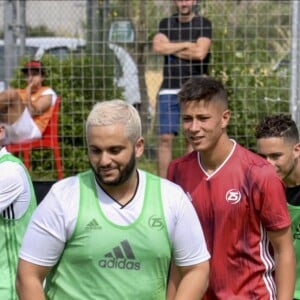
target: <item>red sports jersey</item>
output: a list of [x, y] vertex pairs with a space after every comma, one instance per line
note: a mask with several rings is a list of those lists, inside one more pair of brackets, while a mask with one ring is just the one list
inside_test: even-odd
[[189, 195], [200, 219], [211, 256], [210, 284], [205, 299], [209, 300], [220, 299], [258, 299], [262, 300], [271, 299], [276, 299], [276, 289], [273, 276], [274, 262], [270, 245], [266, 232], [285, 228], [290, 225], [290, 218], [288, 213], [284, 186], [274, 169], [267, 161], [236, 143], [233, 151], [222, 165], [212, 174], [208, 175], [201, 166], [200, 159], [197, 152], [193, 152], [181, 158], [172, 161], [168, 170], [168, 179], [180, 185]]

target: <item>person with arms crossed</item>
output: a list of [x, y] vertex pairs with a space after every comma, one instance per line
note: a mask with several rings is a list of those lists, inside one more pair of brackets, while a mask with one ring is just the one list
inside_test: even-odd
[[55, 183], [36, 211], [25, 236], [20, 255], [17, 279], [18, 294], [21, 300], [45, 299], [42, 284], [47, 275], [45, 292], [47, 299], [83, 299], [87, 300], [102, 299], [153, 299], [157, 300], [166, 298], [166, 289], [170, 258], [173, 257], [182, 274], [182, 279], [175, 299], [200, 299], [207, 287], [209, 270], [209, 254], [198, 218], [193, 207], [180, 186], [136, 168], [136, 161], [144, 152], [144, 140], [141, 134], [141, 120], [137, 110], [131, 105], [121, 100], [113, 100], [97, 103], [88, 116], [86, 126], [86, 139], [91, 170]]
[[7, 134], [6, 144], [11, 143], [18, 143], [30, 139], [40, 138], [45, 130], [51, 118], [54, 106], [57, 96], [53, 89], [42, 84], [46, 78], [46, 71], [42, 62], [33, 60], [26, 63], [22, 70], [23, 73], [26, 77], [27, 86], [23, 89], [17, 89], [9, 88], [0, 93], [0, 122], [5, 123]]
[[257, 149], [259, 154], [270, 162], [274, 167], [278, 175], [281, 177], [285, 184], [288, 207], [292, 221], [292, 231], [297, 264], [296, 271], [296, 286], [294, 294], [294, 300], [300, 300], [300, 149], [299, 134], [297, 126], [294, 120], [292, 120], [291, 116], [286, 114], [277, 114], [275, 115], [266, 116], [256, 127], [255, 134], [257, 141]]
[[[185, 156], [172, 161], [168, 169], [168, 178], [181, 186], [189, 195], [201, 222], [209, 251], [211, 255], [209, 286], [204, 299], [220, 299], [224, 300], [235, 299], [268, 299], [285, 300], [292, 299], [295, 280], [295, 259], [290, 224], [290, 217], [287, 209], [284, 186], [274, 169], [267, 161], [238, 144], [228, 136], [226, 129], [230, 120], [227, 93], [222, 83], [210, 77], [202, 77], [189, 79], [183, 86], [179, 94], [182, 114], [182, 125], [185, 136], [195, 150]], [[172, 277], [171, 282], [177, 279]]]
[[172, 145], [174, 136], [178, 134], [180, 125], [180, 109], [177, 94], [183, 83], [192, 76], [196, 76], [204, 74], [208, 74], [208, 68], [210, 57], [209, 51], [211, 46], [212, 28], [211, 21], [195, 13], [193, 8], [196, 4], [196, 0], [172, 0], [177, 8], [177, 13], [168, 18], [162, 19], [159, 25], [159, 29], [153, 39], [153, 51], [164, 56], [163, 81], [159, 92], [158, 101], [159, 134], [158, 157], [158, 174], [166, 178], [167, 168], [172, 158]]
[[15, 282], [19, 251], [23, 237], [31, 216], [36, 206], [36, 199], [31, 180], [25, 167], [21, 161], [7, 151], [3, 144], [5, 137], [5, 125], [0, 123], [0, 250], [0, 299], [13, 300], [17, 300], [17, 292], [15, 286]]

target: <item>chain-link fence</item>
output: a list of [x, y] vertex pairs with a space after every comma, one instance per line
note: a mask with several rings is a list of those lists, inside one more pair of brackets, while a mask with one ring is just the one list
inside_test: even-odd
[[[47, 81], [62, 99], [59, 118], [59, 141], [65, 177], [88, 168], [85, 145], [84, 130], [85, 119], [89, 110], [95, 102], [107, 99], [120, 98], [133, 104], [140, 103], [140, 108], [146, 145], [145, 155], [139, 162], [139, 166], [156, 173], [158, 136], [157, 128], [156, 100], [162, 79], [163, 57], [152, 52], [152, 39], [157, 30], [160, 19], [174, 13], [173, 0], [110, 0], [28, 1], [0, 1], [0, 30], [2, 38], [0, 45], [0, 83], [3, 88], [9, 84], [16, 86], [24, 84], [18, 71], [21, 64], [30, 57], [41, 59], [47, 67]], [[211, 53], [210, 74], [222, 80], [228, 89], [230, 97], [230, 106], [233, 115], [229, 129], [230, 135], [243, 145], [255, 150], [254, 128], [256, 123], [265, 114], [290, 111], [290, 68], [292, 36], [292, 17], [293, 1], [233, 0], [203, 0], [198, 2], [195, 9], [202, 15], [210, 19], [213, 26], [213, 32]], [[31, 172], [34, 179], [52, 179], [56, 177], [54, 158], [51, 151], [33, 151]], [[179, 134], [173, 148], [174, 157], [183, 154], [184, 141]]]

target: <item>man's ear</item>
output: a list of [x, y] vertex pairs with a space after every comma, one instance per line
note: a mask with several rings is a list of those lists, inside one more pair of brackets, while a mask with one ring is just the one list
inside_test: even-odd
[[6, 136], [5, 132], [5, 128], [3, 124], [0, 124], [0, 143], [1, 145], [4, 140]]
[[135, 152], [136, 158], [140, 158], [143, 155], [144, 151], [144, 138], [142, 137], [140, 137], [136, 143], [135, 146]]
[[230, 120], [231, 114], [230, 110], [228, 109], [227, 109], [223, 112], [222, 119], [222, 128], [226, 128], [227, 127]]
[[300, 157], [300, 143], [298, 143], [294, 145], [294, 150], [293, 148], [294, 155], [296, 158]]

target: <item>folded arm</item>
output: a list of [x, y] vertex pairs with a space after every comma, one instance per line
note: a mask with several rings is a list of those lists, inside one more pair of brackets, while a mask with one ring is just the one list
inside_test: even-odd
[[170, 41], [167, 36], [161, 33], [157, 33], [154, 37], [152, 47], [153, 51], [159, 54], [165, 55], [174, 54], [174, 55], [180, 51], [184, 50], [184, 49], [188, 48], [188, 46], [189, 42], [170, 42]]
[[195, 43], [191, 42], [189, 43], [188, 47], [180, 51], [176, 54], [175, 55], [182, 59], [191, 60], [201, 60], [205, 59], [205, 58], [209, 52], [209, 51], [211, 44], [211, 40], [208, 38], [203, 37], [198, 39]]
[[33, 116], [40, 115], [47, 111], [50, 107], [52, 103], [52, 95], [43, 95], [39, 96], [38, 100], [32, 101], [32, 88], [34, 83], [30, 83], [26, 88], [26, 105], [32, 117]]
[[153, 43], [152, 48], [154, 52], [164, 55], [168, 55], [172, 54], [182, 59], [191, 60], [203, 60], [207, 55], [209, 51], [211, 44], [211, 39], [204, 37], [199, 38], [196, 42], [171, 42], [167, 36], [161, 33], [157, 33], [153, 39]]

